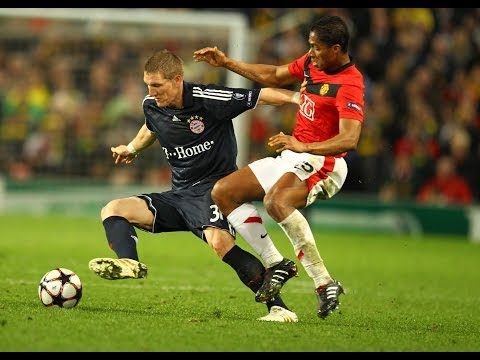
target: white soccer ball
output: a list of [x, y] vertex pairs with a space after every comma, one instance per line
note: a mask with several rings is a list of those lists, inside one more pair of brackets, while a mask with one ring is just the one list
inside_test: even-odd
[[41, 302], [47, 307], [51, 307], [72, 308], [76, 306], [82, 297], [82, 284], [80, 279], [77, 274], [70, 270], [65, 268], [56, 268], [49, 271], [42, 277], [38, 287], [38, 295]]

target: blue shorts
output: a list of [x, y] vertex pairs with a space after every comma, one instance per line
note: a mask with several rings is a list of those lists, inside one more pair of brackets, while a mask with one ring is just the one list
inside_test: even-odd
[[198, 237], [205, 241], [203, 234], [204, 227], [213, 227], [228, 231], [235, 239], [235, 231], [220, 211], [211, 198], [211, 191], [216, 181], [214, 180], [198, 184], [187, 189], [177, 190], [171, 190], [160, 193], [141, 194], [136, 196], [144, 200], [154, 217], [152, 233], [172, 232], [183, 231], [190, 231]]

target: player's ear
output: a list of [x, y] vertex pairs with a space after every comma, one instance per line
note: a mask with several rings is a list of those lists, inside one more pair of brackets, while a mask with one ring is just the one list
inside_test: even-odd
[[183, 76], [181, 75], [177, 75], [179, 74], [175, 75], [173, 80], [178, 84], [182, 82], [183, 80]]
[[342, 48], [341, 45], [337, 44], [336, 44], [331, 47], [332, 49], [335, 53], [339, 53], [342, 52]]

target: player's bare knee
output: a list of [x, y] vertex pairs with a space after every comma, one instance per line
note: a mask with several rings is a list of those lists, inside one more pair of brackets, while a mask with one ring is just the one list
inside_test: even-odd
[[286, 211], [287, 207], [282, 204], [286, 204], [279, 195], [278, 193], [270, 192], [264, 196], [263, 202], [265, 209], [271, 218], [277, 222], [283, 220], [282, 214]]
[[113, 200], [109, 202], [101, 209], [101, 215], [102, 221], [111, 216], [121, 216], [120, 211], [119, 200]]
[[229, 194], [230, 192], [226, 183], [223, 179], [219, 179], [221, 180], [217, 181], [212, 190], [211, 193], [212, 200], [221, 208], [226, 205], [227, 201], [229, 198]]

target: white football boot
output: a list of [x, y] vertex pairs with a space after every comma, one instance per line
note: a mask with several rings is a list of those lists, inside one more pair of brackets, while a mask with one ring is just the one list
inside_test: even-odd
[[284, 308], [275, 305], [271, 307], [269, 314], [265, 316], [258, 318], [257, 320], [263, 321], [276, 322], [287, 323], [294, 322], [298, 322], [298, 318], [296, 314], [293, 312]]
[[89, 263], [89, 269], [104, 279], [113, 280], [129, 278], [143, 278], [147, 276], [147, 266], [135, 260], [127, 258], [94, 258]]

